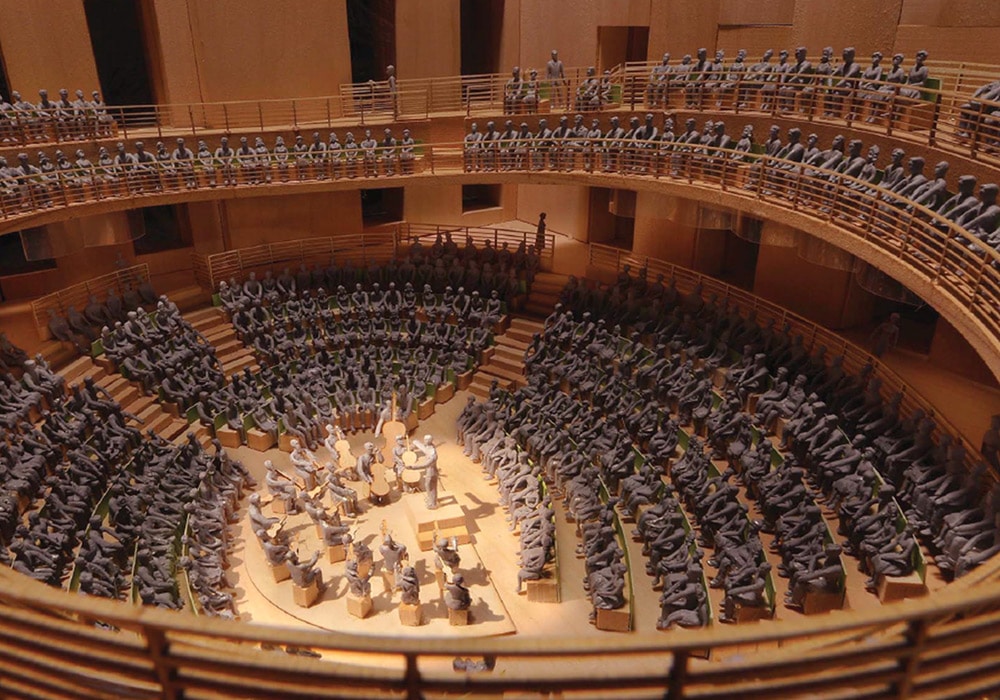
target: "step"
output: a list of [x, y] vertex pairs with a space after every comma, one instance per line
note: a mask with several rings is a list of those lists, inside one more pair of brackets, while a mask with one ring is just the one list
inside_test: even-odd
[[259, 368], [256, 364], [256, 359], [251, 353], [233, 362], [227, 363], [223, 363], [223, 371], [226, 376], [230, 376], [242, 372], [244, 369], [249, 367], [253, 372], [255, 367]]
[[144, 422], [142, 424], [144, 428], [150, 427], [152, 421], [154, 421], [158, 415], [165, 413], [159, 405], [158, 403], [151, 401], [141, 412], [135, 415]]
[[50, 366], [53, 371], [59, 372], [76, 358], [80, 355], [77, 351], [71, 344], [55, 340], [44, 343], [39, 352]]
[[479, 372], [485, 375], [494, 376], [502, 380], [520, 385], [526, 383], [524, 375], [517, 372], [492, 365], [480, 368]]
[[227, 324], [219, 327], [214, 326], [203, 332], [207, 340], [214, 345], [215, 345], [228, 339], [236, 337], [236, 333], [232, 326]]
[[221, 356], [231, 354], [238, 349], [244, 349], [245, 347], [239, 339], [233, 336], [221, 342], [210, 341], [216, 350], [217, 356]]
[[190, 425], [185, 421], [176, 419], [159, 431], [159, 435], [170, 442], [179, 436], [184, 437]]
[[107, 372], [104, 367], [94, 364], [84, 372], [76, 381], [81, 382], [88, 378], [92, 379], [95, 383], [107, 376]]
[[137, 387], [126, 380], [123, 384], [118, 387], [113, 391], [109, 389], [109, 391], [118, 403], [124, 406], [133, 403], [141, 397], [141, 393]]
[[510, 329], [531, 332], [540, 332], [544, 329], [544, 324], [532, 319], [526, 319], [522, 317], [512, 317], [510, 324]]
[[495, 344], [493, 347], [495, 352], [501, 348], [505, 348], [522, 353], [531, 345], [531, 339], [529, 336], [528, 340], [514, 339], [509, 333], [502, 336], [495, 337]]
[[497, 345], [494, 349], [494, 357], [506, 361], [504, 362], [523, 364], [524, 352], [518, 348], [505, 345]]
[[537, 277], [532, 283], [529, 293], [529, 297], [538, 293], [544, 293], [550, 295], [554, 295], [558, 297], [561, 293], [565, 286], [565, 281], [551, 281], [539, 280]]
[[145, 429], [151, 429], [158, 434], [176, 419], [167, 412], [161, 411], [159, 415], [155, 417], [144, 426]]
[[134, 415], [141, 416], [142, 412], [146, 410], [151, 405], [155, 403], [154, 397], [138, 395], [138, 397], [128, 404], [122, 404], [125, 410]]
[[89, 356], [81, 356], [62, 369], [60, 373], [66, 380], [69, 385], [80, 380], [87, 371], [95, 366], [92, 360]]
[[[532, 341], [532, 336], [535, 331], [528, 331], [510, 328], [505, 335], [497, 339], [498, 344], [508, 339], [523, 344], [523, 347], [528, 347]], [[516, 348], [516, 344], [513, 344]]]
[[521, 312], [533, 315], [540, 319], [546, 318], [553, 311], [555, 304], [553, 303], [546, 303], [529, 300], [525, 305]]
[[170, 300], [174, 302], [182, 312], [185, 312], [202, 307], [210, 307], [212, 294], [196, 284], [195, 285], [172, 291], [169, 296]]
[[513, 361], [495, 356], [489, 363], [480, 369], [485, 371], [489, 371], [494, 368], [500, 369], [523, 377], [525, 374], [523, 361], [517, 360]]
[[207, 307], [188, 312], [183, 315], [184, 319], [193, 326], [197, 327], [197, 323], [209, 320], [220, 319], [224, 318], [219, 307]]

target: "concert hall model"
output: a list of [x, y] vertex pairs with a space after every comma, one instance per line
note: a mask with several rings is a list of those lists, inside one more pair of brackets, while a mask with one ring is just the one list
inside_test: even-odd
[[0, 3], [0, 698], [991, 698], [1000, 695], [1000, 50], [1000, 13], [992, 0], [649, 0], [645, 2], [516, 0], [55, 0]]

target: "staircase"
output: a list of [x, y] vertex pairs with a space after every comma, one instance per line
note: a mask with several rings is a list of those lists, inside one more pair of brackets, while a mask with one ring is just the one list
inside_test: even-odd
[[488, 397], [490, 386], [494, 379], [498, 380], [501, 388], [513, 391], [526, 384], [523, 356], [531, 341], [533, 333], [540, 333], [544, 325], [536, 320], [518, 317], [512, 317], [508, 328], [505, 333], [494, 337], [495, 343], [488, 358], [474, 374], [468, 391], [481, 398]]
[[87, 378], [92, 378], [97, 386], [103, 387], [124, 410], [141, 420], [128, 419], [127, 424], [143, 431], [151, 429], [166, 440], [172, 440], [185, 434], [189, 428], [187, 420], [176, 418], [163, 409], [153, 396], [143, 395], [139, 386], [116, 372], [108, 372], [105, 366], [97, 365], [90, 356], [83, 356], [70, 363], [59, 372], [66, 379], [67, 385], [81, 383]]
[[526, 314], [533, 317], [544, 318], [551, 314], [569, 277], [565, 275], [553, 273], [538, 272], [533, 281], [524, 308]]
[[227, 378], [241, 372], [248, 366], [253, 373], [260, 369], [251, 350], [245, 346], [238, 338], [235, 331], [220, 309], [216, 307], [207, 307], [185, 314], [184, 319], [207, 338], [209, 342], [216, 350], [216, 354], [222, 365], [223, 371]]

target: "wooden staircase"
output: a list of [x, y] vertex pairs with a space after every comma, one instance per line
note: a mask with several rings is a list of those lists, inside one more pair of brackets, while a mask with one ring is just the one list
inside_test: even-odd
[[488, 396], [490, 386], [495, 378], [503, 389], [514, 390], [526, 384], [526, 375], [523, 359], [524, 353], [530, 344], [533, 334], [541, 331], [543, 327], [541, 323], [532, 319], [517, 317], [512, 317], [508, 328], [505, 333], [494, 337], [495, 344], [487, 354], [488, 358], [482, 363], [474, 374], [468, 390], [482, 399]]
[[131, 382], [119, 373], [110, 372], [103, 366], [96, 364], [91, 357], [83, 355], [63, 368], [59, 373], [66, 379], [67, 385], [82, 383], [87, 378], [93, 378], [96, 385], [105, 389], [122, 406], [123, 410], [139, 418], [141, 422], [131, 419], [127, 421], [128, 425], [144, 431], [150, 428], [166, 440], [172, 440], [185, 434], [190, 429], [186, 420], [176, 418], [169, 413], [151, 395], [143, 395], [138, 384]]
[[258, 371], [259, 367], [253, 354], [238, 338], [235, 331], [220, 309], [216, 307], [207, 307], [185, 314], [184, 319], [205, 336], [215, 349], [227, 379], [249, 367], [252, 372]]
[[542, 272], [538, 272], [533, 281], [523, 310], [526, 315], [543, 319], [549, 315], [558, 301], [561, 293], [569, 277], [561, 274]]

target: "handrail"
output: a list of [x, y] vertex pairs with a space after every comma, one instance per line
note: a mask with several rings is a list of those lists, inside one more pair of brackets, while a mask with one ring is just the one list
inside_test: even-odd
[[[906, 266], [895, 271], [913, 275], [939, 298], [974, 318], [977, 328], [967, 328], [965, 334], [996, 373], [1000, 372], [1000, 256], [967, 231], [922, 206], [900, 202], [894, 194], [877, 185], [840, 174], [820, 171], [811, 174], [798, 163], [725, 149], [601, 139], [554, 150], [529, 142], [495, 142], [490, 148], [467, 152], [462, 143], [422, 145], [420, 154], [405, 163], [394, 161], [394, 172], [406, 174], [383, 177], [382, 161], [339, 161], [334, 169], [328, 161], [284, 162], [269, 161], [272, 183], [252, 185], [261, 191], [296, 192], [299, 186], [329, 188], [334, 175], [350, 186], [369, 186], [389, 180], [456, 175], [491, 178], [513, 178], [526, 171], [532, 177], [551, 175], [536, 169], [538, 156], [548, 156], [543, 164], [554, 179], [586, 177], [595, 181], [627, 175], [624, 185], [642, 189], [657, 181], [685, 185], [691, 193], [722, 192], [735, 208], [773, 207], [800, 215], [865, 245], [853, 253], [881, 251], [881, 263]], [[14, 230], [48, 220], [57, 220], [97, 202], [117, 210], [150, 205], [166, 197], [179, 201], [225, 197], [253, 176], [262, 181], [259, 170], [232, 165], [198, 169], [187, 175], [150, 169], [123, 172], [100, 166], [71, 179], [59, 173], [55, 179], [23, 178], [15, 190], [0, 198], [0, 229]], [[228, 181], [209, 187], [224, 175]], [[603, 163], [613, 172], [601, 173]]]
[[[803, 337], [803, 346], [811, 355], [822, 346], [828, 350], [826, 362], [838, 355], [843, 355], [843, 370], [849, 374], [856, 374], [866, 365], [872, 365], [873, 375], [882, 381], [880, 394], [886, 399], [899, 392], [903, 398], [900, 407], [900, 418], [910, 417], [918, 408], [926, 415], [934, 415], [936, 424], [933, 439], [938, 443], [943, 434], [948, 434], [964, 448], [966, 456], [966, 467], [971, 472], [983, 460], [978, 445], [965, 435], [941, 412], [888, 365], [870, 351], [853, 343], [846, 338], [786, 308], [739, 288], [694, 270], [660, 259], [639, 255], [606, 245], [590, 243], [588, 256], [589, 266], [618, 273], [627, 265], [633, 270], [645, 268], [652, 275], [663, 274], [665, 279], [674, 280], [679, 291], [690, 292], [700, 285], [704, 296], [716, 295], [720, 305], [736, 304], [742, 315], [752, 310], [760, 324], [773, 320], [778, 328], [788, 324], [788, 334]], [[994, 482], [1000, 481], [1000, 475], [992, 470], [988, 474]]]
[[150, 277], [148, 265], [144, 263], [123, 268], [64, 288], [37, 298], [31, 304], [32, 315], [40, 340], [46, 340], [52, 337], [48, 329], [49, 311], [54, 309], [60, 316], [65, 315], [69, 307], [74, 306], [81, 314], [91, 295], [97, 296], [99, 302], [103, 303], [108, 292], [113, 290], [120, 298], [124, 294], [126, 285], [149, 281]]
[[[421, 223], [405, 223], [394, 225], [391, 231], [373, 232], [341, 233], [331, 237], [317, 237], [266, 244], [211, 254], [194, 254], [196, 261], [195, 266], [201, 271], [196, 278], [205, 290], [217, 291], [220, 282], [233, 278], [242, 282], [249, 271], [259, 273], [279, 265], [312, 265], [349, 260], [353, 263], [384, 262], [397, 256], [401, 247], [422, 239], [433, 240], [438, 234], [451, 233], [471, 237], [473, 241], [481, 244], [488, 240], [498, 249], [503, 243], [532, 245], [534, 241], [525, 231], [496, 227], [474, 227]], [[539, 257], [542, 269], [552, 270], [555, 236], [546, 233], [546, 244]]]
[[[395, 93], [389, 94], [385, 83], [366, 83], [340, 86], [341, 94], [313, 97], [106, 107], [71, 118], [42, 120], [23, 115], [0, 122], [0, 128], [11, 149], [75, 141], [90, 142], [106, 139], [162, 139], [178, 137], [209, 138], [235, 131], [260, 132], [277, 129], [304, 131], [373, 125], [451, 115], [500, 115], [536, 111], [536, 106], [522, 105], [513, 110], [504, 100], [504, 86], [510, 75], [500, 73], [482, 75], [400, 80]], [[882, 82], [872, 83], [886, 91], [877, 102], [870, 99], [872, 89], [843, 90], [821, 84], [829, 78], [815, 79], [812, 85], [820, 94], [812, 96], [812, 106], [829, 98], [843, 105], [882, 107], [887, 115], [875, 124], [863, 124], [846, 109], [822, 119], [898, 136], [973, 157], [995, 160], [993, 150], [1000, 137], [984, 127], [977, 111], [962, 110], [974, 89], [1000, 76], [1000, 67], [961, 62], [933, 62], [931, 77], [942, 82], [939, 88], [918, 87], [920, 98], [903, 100], [898, 90], [913, 87]], [[645, 92], [653, 62], [629, 62], [610, 69], [615, 96], [613, 103], [601, 106], [602, 111], [645, 109], [645, 101], [639, 97]], [[557, 105], [551, 99], [552, 86], [541, 78], [539, 100], [549, 100], [548, 110], [558, 114], [577, 110], [572, 95], [583, 79], [585, 68], [568, 68]], [[804, 115], [782, 111], [776, 98], [764, 112], [811, 121], [822, 116], [810, 108]], [[760, 113], [760, 106], [727, 101], [719, 108], [737, 113]], [[744, 71], [737, 80], [740, 90], [752, 90], [755, 81]], [[724, 76], [712, 76], [713, 82], [725, 81]]]
[[[959, 645], [964, 660], [981, 665], [964, 671], [991, 689], [1000, 682], [987, 661], [1000, 634], [996, 621], [1000, 604], [999, 563], [995, 558], [979, 576], [983, 586], [946, 588], [934, 596], [880, 608], [861, 615], [847, 611], [771, 625], [724, 627], [670, 634], [645, 632], [616, 637], [614, 645], [605, 637], [383, 638], [242, 624], [68, 594], [5, 569], [0, 571], [0, 635], [27, 649], [12, 666], [5, 651], [0, 657], [5, 676], [0, 685], [16, 679], [30, 688], [45, 687], [46, 680], [63, 680], [75, 694], [98, 691], [173, 697], [210, 688], [225, 695], [267, 692], [289, 696], [335, 688], [339, 697], [369, 696], [374, 690], [403, 691], [415, 699], [424, 691], [460, 691], [472, 696], [501, 689], [542, 691], [578, 687], [618, 694], [635, 687], [705, 690], [712, 697], [731, 697], [759, 690], [763, 682], [782, 682], [786, 696], [818, 687], [827, 690], [858, 688], [871, 661], [894, 665], [895, 672], [877, 680], [887, 698], [897, 683], [905, 681], [915, 690], [934, 687], [934, 677], [925, 675], [930, 668], [947, 671], [951, 656], [945, 651]], [[481, 654], [499, 658], [502, 663], [523, 658], [522, 672], [483, 677], [434, 673], [432, 659]], [[697, 664], [687, 660], [691, 651], [724, 651], [747, 645], [783, 642], [782, 655], [763, 654], [719, 664]], [[256, 646], [314, 649], [328, 658], [313, 660], [259, 652]], [[865, 636], [868, 642], [841, 649], [810, 645], [825, 637], [838, 644], [846, 632]], [[621, 660], [628, 655], [654, 655], [636, 665]], [[859, 664], [850, 675], [842, 672], [846, 657]], [[580, 656], [592, 657], [595, 662], [580, 668]], [[682, 667], [683, 674], [664, 673], [672, 665]], [[939, 697], [959, 697], [956, 689], [941, 693]], [[352, 652], [354, 661], [342, 662], [343, 652]], [[793, 654], [797, 640], [807, 643]], [[543, 667], [526, 664], [535, 658]], [[98, 620], [105, 629], [91, 627]]]

